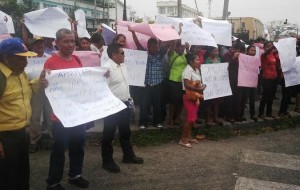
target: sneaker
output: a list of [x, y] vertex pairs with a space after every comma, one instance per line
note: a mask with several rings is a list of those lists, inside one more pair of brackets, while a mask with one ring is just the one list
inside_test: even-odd
[[73, 185], [81, 188], [88, 188], [89, 186], [89, 182], [80, 176], [80, 177], [73, 179], [69, 179], [68, 182]]
[[104, 169], [112, 173], [119, 173], [120, 171], [120, 167], [113, 161], [114, 162], [109, 162], [107, 163], [103, 162], [102, 167]]
[[141, 125], [138, 127], [142, 130], [146, 129], [145, 125]]
[[138, 156], [134, 156], [130, 158], [125, 158], [124, 156], [122, 162], [125, 163], [139, 164], [143, 164], [144, 162], [143, 158], [137, 157]]
[[62, 186], [60, 185], [62, 184], [56, 184], [58, 185], [51, 186], [47, 186], [47, 190], [64, 190], [66, 189]]
[[157, 128], [161, 129], [162, 128], [164, 127], [160, 124], [157, 124]]

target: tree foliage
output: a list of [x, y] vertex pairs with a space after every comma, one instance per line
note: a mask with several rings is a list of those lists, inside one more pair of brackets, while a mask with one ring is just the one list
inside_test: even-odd
[[288, 23], [285, 21], [273, 21], [269, 23], [268, 22], [267, 27], [268, 31], [271, 36], [272, 39], [275, 40], [276, 40], [282, 37], [292, 36], [295, 35], [295, 31], [297, 30], [297, 25], [289, 23]]

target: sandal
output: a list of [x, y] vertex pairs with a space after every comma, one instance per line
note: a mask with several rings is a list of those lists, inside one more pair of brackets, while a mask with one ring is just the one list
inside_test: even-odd
[[196, 139], [192, 138], [189, 138], [187, 139], [189, 143], [199, 144], [197, 143], [199, 143]]
[[199, 135], [197, 135], [194, 137], [198, 140], [202, 140], [205, 139], [205, 135], [198, 134]]
[[180, 145], [187, 148], [191, 148], [192, 147], [190, 143], [185, 143], [187, 144], [183, 143], [180, 139], [179, 144]]

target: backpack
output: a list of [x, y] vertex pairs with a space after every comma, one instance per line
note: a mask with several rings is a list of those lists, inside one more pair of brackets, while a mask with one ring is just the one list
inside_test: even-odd
[[6, 88], [7, 82], [7, 78], [6, 77], [0, 69], [0, 100], [1, 100], [4, 94]]

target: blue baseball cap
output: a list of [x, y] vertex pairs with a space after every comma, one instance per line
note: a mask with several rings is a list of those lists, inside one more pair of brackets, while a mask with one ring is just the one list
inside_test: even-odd
[[0, 43], [0, 54], [7, 55], [13, 55], [22, 56], [26, 57], [37, 56], [37, 54], [33, 52], [29, 51], [28, 50], [23, 42], [20, 38], [14, 37], [16, 38], [10, 38], [6, 39], [1, 42]]

